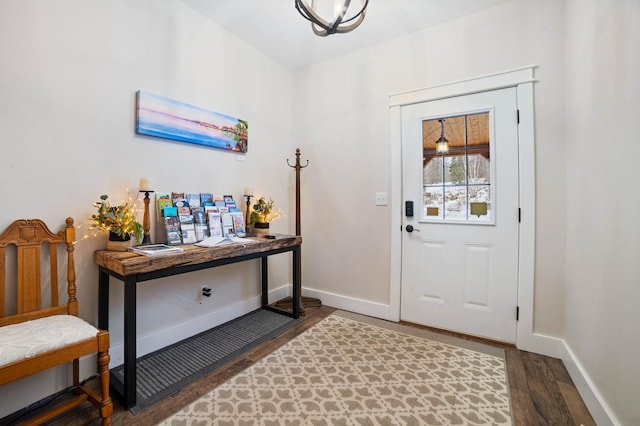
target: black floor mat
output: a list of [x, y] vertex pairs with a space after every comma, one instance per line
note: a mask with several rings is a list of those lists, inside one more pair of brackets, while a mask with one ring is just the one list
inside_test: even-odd
[[[199, 379], [224, 363], [276, 335], [296, 321], [287, 316], [263, 309], [259, 309], [229, 322], [137, 359], [137, 404], [131, 411], [136, 413], [183, 388], [187, 385]], [[122, 382], [124, 375], [124, 365], [112, 369], [112, 374]]]

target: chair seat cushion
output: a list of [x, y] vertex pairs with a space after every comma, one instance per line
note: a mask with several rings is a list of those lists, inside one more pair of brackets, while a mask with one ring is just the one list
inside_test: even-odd
[[0, 327], [0, 366], [27, 358], [96, 336], [99, 330], [80, 318], [72, 315], [57, 315]]

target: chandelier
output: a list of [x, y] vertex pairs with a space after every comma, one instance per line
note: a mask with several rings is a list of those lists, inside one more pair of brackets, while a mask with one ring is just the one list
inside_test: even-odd
[[[359, 26], [362, 22], [366, 13], [366, 9], [369, 0], [359, 0], [360, 5], [359, 8], [352, 7], [350, 11], [351, 0], [295, 0], [295, 7], [304, 18], [311, 22], [311, 26], [314, 33], [319, 36], [325, 37], [332, 34], [350, 32]], [[331, 12], [333, 17], [327, 20], [320, 16], [328, 16]]]

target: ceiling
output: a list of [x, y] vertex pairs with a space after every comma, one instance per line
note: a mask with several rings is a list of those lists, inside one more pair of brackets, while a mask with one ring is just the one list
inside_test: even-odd
[[474, 149], [481, 147], [488, 148], [490, 143], [489, 122], [489, 112], [482, 112], [480, 113], [447, 117], [443, 117], [444, 123], [439, 119], [435, 119], [423, 120], [422, 124], [423, 146], [423, 151], [433, 151], [436, 149], [435, 142], [440, 139], [442, 134], [449, 142], [450, 149], [463, 148], [467, 147]]
[[[423, 120], [422, 124], [423, 146], [423, 166], [427, 164], [434, 158], [442, 155], [449, 156], [456, 156], [469, 154], [474, 155], [481, 155], [488, 159], [490, 155], [489, 112], [482, 112], [480, 113], [448, 117], [440, 119]], [[448, 149], [444, 152], [440, 152], [436, 151], [436, 141], [441, 139], [442, 134], [449, 143]]]
[[[464, 16], [503, 3], [509, 0], [370, 0], [365, 19], [359, 27], [350, 33], [319, 37], [313, 34], [308, 21], [304, 20], [294, 7], [294, 0], [181, 0], [242, 40], [290, 69], [298, 69], [323, 60], [334, 57], [428, 27]], [[358, 0], [352, 0], [357, 6]]]

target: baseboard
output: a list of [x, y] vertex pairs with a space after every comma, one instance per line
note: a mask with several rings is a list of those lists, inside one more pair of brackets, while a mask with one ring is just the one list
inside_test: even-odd
[[617, 425], [621, 425], [584, 368], [567, 343], [563, 340], [561, 358], [568, 372], [587, 407], [596, 424], [600, 426]]
[[561, 359], [562, 357], [564, 341], [562, 339], [537, 333], [533, 333], [530, 340], [531, 344], [530, 348], [522, 349], [538, 354]]
[[[142, 356], [219, 325], [259, 308], [261, 304], [261, 296], [256, 296], [249, 299], [241, 301], [203, 315], [161, 330], [138, 336], [137, 341], [137, 350], [138, 356]], [[109, 366], [113, 368], [124, 363], [124, 346], [123, 342], [113, 345], [113, 341], [110, 350], [111, 360]], [[274, 302], [290, 295], [291, 285], [286, 285], [269, 291], [269, 301]]]
[[620, 425], [608, 405], [571, 349], [564, 339], [534, 333], [531, 340], [532, 344], [531, 351], [538, 354], [561, 359], [591, 415], [598, 426], [615, 425]]
[[303, 295], [309, 297], [317, 298], [321, 300], [322, 304], [347, 311], [353, 312], [373, 317], [397, 322], [398, 320], [394, 310], [391, 305], [344, 296], [328, 292], [319, 291], [307, 288], [303, 288]]

